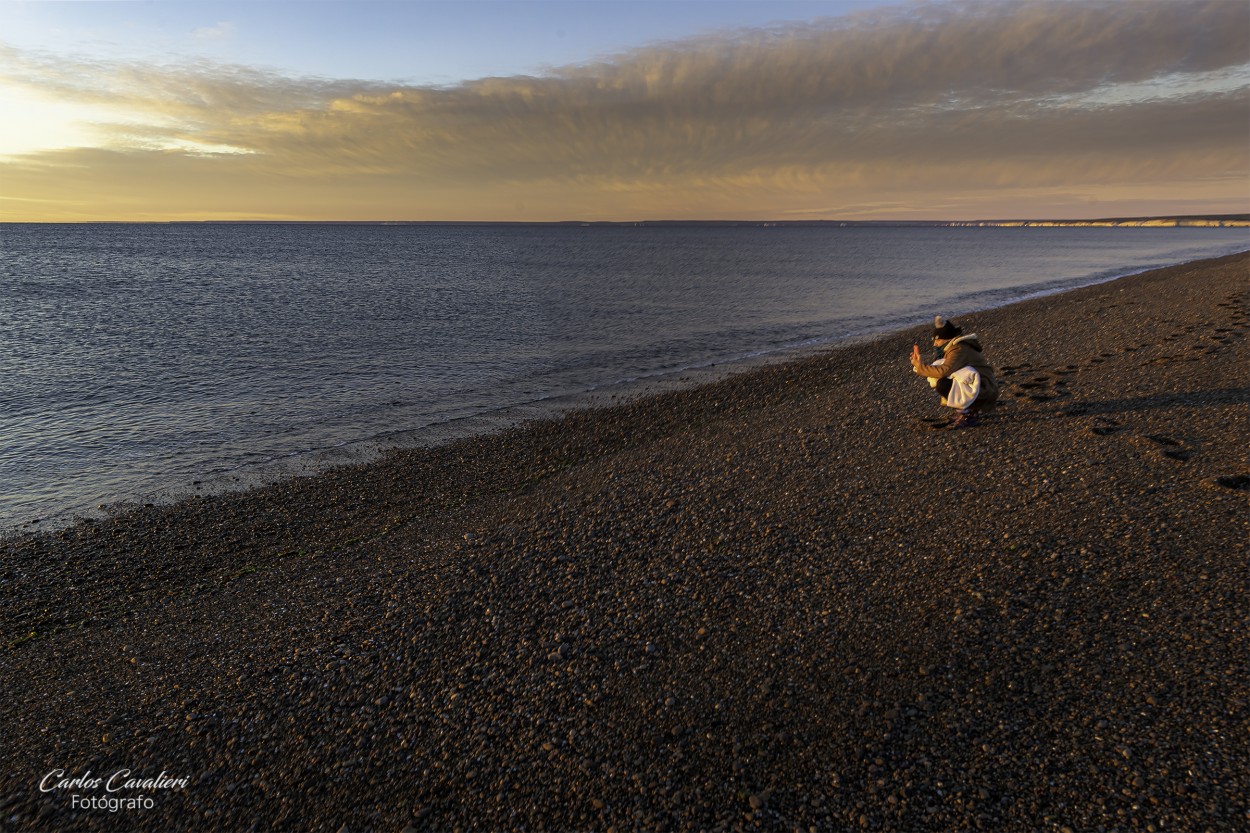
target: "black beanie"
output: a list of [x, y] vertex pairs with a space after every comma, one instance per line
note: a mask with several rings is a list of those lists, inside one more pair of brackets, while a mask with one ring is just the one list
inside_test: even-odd
[[962, 329], [957, 326], [952, 322], [945, 320], [940, 316], [935, 316], [934, 323], [934, 337], [945, 339], [950, 339], [962, 334]]

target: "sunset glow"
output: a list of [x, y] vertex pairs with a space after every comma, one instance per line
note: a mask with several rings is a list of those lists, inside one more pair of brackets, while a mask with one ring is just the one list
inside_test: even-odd
[[[228, 219], [357, 220], [924, 219], [1079, 217], [1250, 212], [1250, 10], [1240, 2], [1115, 2], [925, 3], [824, 16], [757, 27], [716, 30], [525, 74], [467, 78], [450, 83], [408, 83], [301, 74], [205, 56], [123, 58], [70, 44], [56, 52], [0, 40], [0, 221]], [[217, 49], [247, 29], [208, 4], [195, 4], [211, 17], [189, 34]], [[339, 4], [285, 3], [293, 18]], [[381, 34], [388, 5], [365, 4]], [[96, 4], [119, 16], [138, 10], [137, 4]]]

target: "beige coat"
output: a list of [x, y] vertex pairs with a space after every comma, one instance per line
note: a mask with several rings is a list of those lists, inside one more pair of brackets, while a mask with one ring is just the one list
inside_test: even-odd
[[931, 379], [942, 379], [967, 366], [974, 368], [981, 377], [980, 393], [971, 407], [972, 411], [985, 412], [991, 410], [995, 406], [999, 393], [992, 369], [984, 355], [983, 349], [975, 333], [952, 339], [943, 346], [943, 362], [939, 365], [929, 365], [922, 362], [913, 366], [916, 373]]

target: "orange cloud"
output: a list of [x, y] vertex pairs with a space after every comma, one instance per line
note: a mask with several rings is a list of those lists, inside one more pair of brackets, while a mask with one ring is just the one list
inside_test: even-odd
[[315, 219], [530, 219], [776, 216], [882, 210], [917, 217], [934, 205], [959, 206], [971, 216], [1031, 212], [1030, 191], [1077, 194], [1067, 214], [1077, 217], [1104, 196], [1133, 192], [1135, 203], [1204, 200], [1211, 211], [1246, 211], [1250, 163], [1244, 128], [1250, 116], [1250, 29], [1242, 4], [1213, 0], [1197, 3], [945, 3], [648, 47], [596, 64], [552, 69], [546, 76], [481, 79], [450, 87], [398, 87], [369, 82], [288, 78], [248, 68], [207, 64], [156, 67], [76, 63], [63, 57], [0, 52], [5, 78], [60, 98], [117, 112], [102, 146], [18, 156], [1, 163], [0, 219], [252, 216]]

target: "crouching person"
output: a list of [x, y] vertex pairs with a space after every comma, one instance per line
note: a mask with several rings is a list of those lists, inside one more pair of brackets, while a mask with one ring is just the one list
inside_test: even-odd
[[970, 428], [977, 424], [978, 414], [992, 410], [998, 398], [998, 389], [993, 373], [976, 334], [963, 335], [961, 328], [937, 315], [934, 322], [933, 344], [943, 355], [932, 364], [925, 364], [921, 358], [918, 344], [913, 346], [911, 361], [914, 372], [929, 379], [941, 397], [942, 405], [956, 409], [958, 413], [949, 428]]

